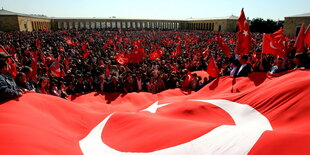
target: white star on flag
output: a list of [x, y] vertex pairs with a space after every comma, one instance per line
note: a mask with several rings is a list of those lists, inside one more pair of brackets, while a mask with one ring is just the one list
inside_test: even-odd
[[249, 32], [245, 31], [242, 33], [246, 36], [249, 34], [247, 33]]

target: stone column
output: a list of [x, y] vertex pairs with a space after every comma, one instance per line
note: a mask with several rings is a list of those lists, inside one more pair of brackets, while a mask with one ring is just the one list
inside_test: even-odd
[[128, 27], [128, 21], [125, 21], [125, 29], [129, 28]]

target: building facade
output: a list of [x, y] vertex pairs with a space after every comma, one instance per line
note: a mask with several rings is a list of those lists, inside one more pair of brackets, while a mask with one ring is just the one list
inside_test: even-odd
[[30, 15], [17, 13], [1, 9], [0, 12], [0, 31], [36, 31], [44, 28], [49, 29], [50, 29], [51, 25], [51, 19], [48, 18], [48, 17], [36, 15]]
[[13, 12], [2, 9], [0, 12], [0, 31], [36, 31], [44, 29], [79, 29], [83, 28], [88, 29], [114, 28], [139, 29], [151, 29], [174, 30], [208, 30], [212, 31], [235, 32], [237, 29], [237, 22], [238, 16], [232, 16], [225, 17], [215, 18], [193, 19], [193, 18], [181, 20], [165, 19], [132, 19], [110, 18], [49, 18], [45, 16], [31, 15], [24, 14], [18, 13]]
[[77, 18], [57, 18], [51, 19], [52, 27], [54, 29], [71, 29], [75, 28], [78, 29], [83, 28], [87, 29], [114, 28], [118, 28], [122, 29], [124, 28], [129, 29], [127, 28], [140, 29], [154, 29], [171, 30], [175, 30], [179, 29], [184, 30], [206, 30], [217, 31], [232, 32], [236, 31], [237, 25], [237, 21], [238, 17], [234, 16], [230, 16], [228, 17], [217, 18], [199, 19], [172, 20], [162, 19], [130, 19], [108, 18], [83, 18], [85, 19]]
[[310, 13], [304, 13], [306, 14], [302, 14], [286, 17], [285, 16], [284, 26], [284, 30], [285, 34], [289, 35], [290, 36], [297, 36], [299, 31], [302, 24], [305, 24], [306, 28], [310, 23]]

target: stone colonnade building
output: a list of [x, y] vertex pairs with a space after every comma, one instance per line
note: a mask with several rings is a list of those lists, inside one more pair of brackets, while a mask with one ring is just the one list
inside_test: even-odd
[[[0, 12], [0, 31], [36, 31], [44, 29], [79, 29], [83, 28], [88, 29], [119, 28], [134, 29], [150, 29], [173, 30], [207, 30], [214, 31], [233, 32], [237, 32], [237, 21], [238, 17], [232, 15], [227, 17], [211, 18], [199, 18], [201, 19], [191, 18], [182, 20], [164, 19], [132, 19], [110, 18], [51, 18], [41, 15], [32, 15], [17, 13], [1, 9]], [[307, 26], [310, 22], [310, 13], [301, 14], [293, 16], [285, 17], [284, 28], [284, 32], [288, 35], [292, 36], [296, 36], [299, 31], [300, 27], [303, 22]]]
[[50, 18], [47, 17], [42, 15], [32, 15], [17, 13], [1, 9], [0, 12], [0, 31], [35, 31], [46, 28], [46, 29], [50, 29], [51, 25], [51, 21]]
[[297, 36], [299, 32], [300, 28], [303, 23], [305, 24], [305, 29], [310, 23], [310, 13], [304, 13], [306, 14], [302, 14], [286, 17], [285, 16], [284, 29], [285, 34], [289, 35], [290, 36]]
[[214, 31], [235, 32], [237, 29], [237, 22], [238, 16], [230, 16], [228, 17], [215, 18], [193, 19], [179, 20], [157, 19], [130, 19], [108, 18], [55, 18], [51, 19], [52, 27], [54, 29], [79, 29], [83, 28], [88, 29], [112, 28], [129, 29], [131, 28], [136, 29], [150, 29], [173, 30], [209, 30]]
[[110, 18], [51, 18], [44, 16], [36, 15], [32, 15], [17, 13], [9, 11], [2, 9], [0, 12], [0, 31], [35, 31], [45, 29], [49, 30], [50, 29], [102, 29], [107, 28], [146, 29], [176, 30], [208, 30], [212, 31], [235, 32], [237, 29], [237, 21], [238, 17], [233, 15], [227, 17], [213, 18], [195, 19], [193, 18], [181, 20], [165, 19], [132, 19]]

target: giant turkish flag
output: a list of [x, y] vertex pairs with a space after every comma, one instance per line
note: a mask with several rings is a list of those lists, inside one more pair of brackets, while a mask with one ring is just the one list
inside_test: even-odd
[[17, 99], [9, 101], [0, 105], [0, 154], [21, 154], [25, 155], [44, 154], [70, 155], [83, 154], [87, 155], [134, 154], [155, 154], [188, 155], [223, 154], [310, 154], [310, 87], [310, 70], [294, 70], [282, 75], [275, 75], [271, 76], [265, 73], [253, 73], [249, 77], [233, 78], [228, 76], [218, 78], [200, 90], [187, 95], [180, 89], [167, 90], [158, 94], [143, 93], [115, 94], [100, 94], [92, 93], [76, 97], [72, 97], [70, 101], [56, 97], [42, 94], [28, 93]]

